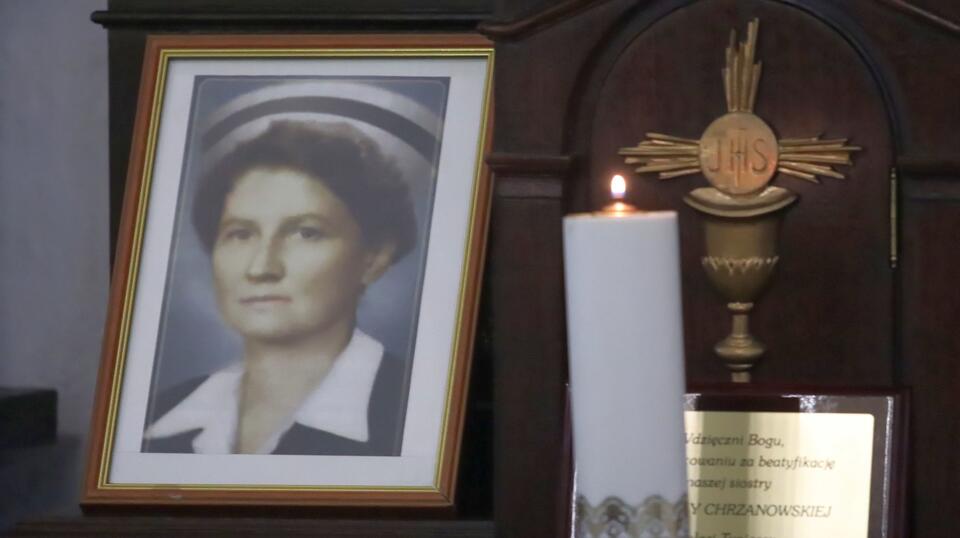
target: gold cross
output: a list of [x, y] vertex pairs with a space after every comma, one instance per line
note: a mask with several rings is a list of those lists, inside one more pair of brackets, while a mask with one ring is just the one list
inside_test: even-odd
[[726, 66], [722, 71], [728, 113], [710, 123], [699, 140], [689, 139], [651, 132], [638, 145], [620, 149], [619, 154], [624, 156], [627, 164], [635, 165], [638, 173], [658, 173], [659, 179], [668, 179], [701, 172], [714, 187], [723, 192], [734, 196], [755, 193], [767, 186], [777, 172], [816, 183], [819, 176], [843, 179], [845, 175], [834, 170], [834, 166], [852, 164], [849, 154], [862, 148], [847, 145], [847, 138], [825, 140], [818, 137], [777, 140], [773, 130], [753, 112], [762, 69], [762, 62], [754, 61], [759, 23], [757, 18], [748, 24], [746, 40], [738, 44], [736, 30], [731, 31], [730, 42], [726, 49]]

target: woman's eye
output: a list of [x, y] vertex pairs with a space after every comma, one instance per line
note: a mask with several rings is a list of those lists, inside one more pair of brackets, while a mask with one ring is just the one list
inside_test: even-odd
[[296, 230], [296, 235], [301, 239], [313, 241], [318, 240], [324, 237], [324, 231], [320, 228], [312, 226], [299, 226]]
[[227, 228], [222, 234], [223, 240], [240, 241], [250, 240], [253, 236], [252, 230], [245, 228], [241, 228]]

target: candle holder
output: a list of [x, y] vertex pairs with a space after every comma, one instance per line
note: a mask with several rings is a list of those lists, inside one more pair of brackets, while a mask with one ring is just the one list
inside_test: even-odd
[[851, 164], [850, 154], [862, 148], [846, 145], [847, 139], [823, 140], [819, 137], [778, 140], [772, 128], [753, 112], [762, 69], [762, 63], [755, 60], [759, 20], [749, 22], [745, 41], [737, 43], [736, 31], [732, 31], [725, 53], [726, 64], [722, 71], [728, 113], [713, 121], [698, 140], [647, 132], [647, 138], [635, 146], [619, 150], [627, 164], [638, 165], [637, 173], [656, 172], [660, 179], [668, 179], [701, 172], [712, 186], [689, 192], [684, 201], [703, 215], [707, 254], [702, 257], [702, 264], [710, 281], [724, 298], [733, 317], [733, 331], [713, 348], [730, 371], [734, 382], [750, 382], [750, 371], [765, 351], [765, 346], [749, 332], [748, 316], [760, 294], [768, 283], [779, 260], [777, 238], [785, 208], [797, 200], [797, 195], [784, 188], [768, 185], [778, 172], [818, 184], [818, 176], [844, 178], [833, 166]]

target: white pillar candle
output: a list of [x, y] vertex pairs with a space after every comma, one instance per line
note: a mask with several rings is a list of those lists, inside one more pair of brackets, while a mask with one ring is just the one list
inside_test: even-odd
[[683, 415], [684, 367], [677, 216], [673, 211], [637, 212], [620, 203], [619, 210], [570, 215], [564, 218], [564, 250], [570, 370], [577, 500], [577, 537], [645, 536], [643, 525], [662, 525], [667, 537], [687, 537], [686, 475]]

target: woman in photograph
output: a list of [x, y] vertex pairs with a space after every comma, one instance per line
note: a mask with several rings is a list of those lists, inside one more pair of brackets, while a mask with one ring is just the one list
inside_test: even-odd
[[144, 452], [270, 454], [399, 455], [402, 436], [405, 375], [403, 361], [390, 356], [378, 341], [357, 328], [357, 307], [364, 290], [415, 245], [418, 228], [407, 185], [396, 167], [374, 140], [346, 122], [316, 122], [275, 119], [262, 134], [240, 144], [220, 159], [200, 181], [192, 210], [192, 224], [211, 258], [213, 282], [218, 310], [226, 325], [238, 333], [243, 343], [241, 360], [206, 377], [160, 391], [150, 416], [159, 418], [145, 429]]

